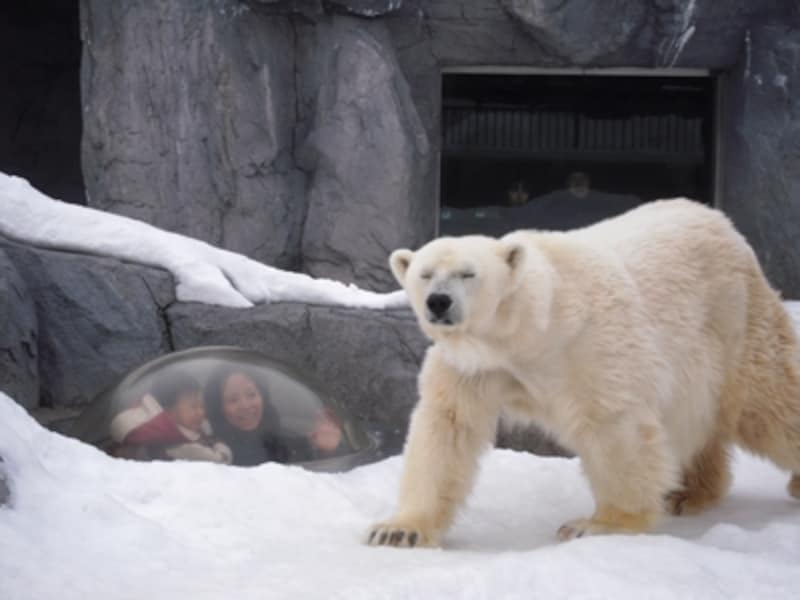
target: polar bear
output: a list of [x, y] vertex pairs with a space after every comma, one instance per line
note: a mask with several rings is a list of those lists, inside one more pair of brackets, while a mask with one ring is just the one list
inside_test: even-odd
[[659, 200], [586, 228], [565, 232], [519, 231], [498, 239], [480, 236], [436, 239], [415, 252], [403, 248], [391, 253], [390, 268], [407, 293], [422, 330], [432, 340], [419, 375], [420, 399], [411, 417], [397, 510], [392, 519], [369, 528], [367, 544], [396, 546], [437, 545], [471, 487], [481, 452], [492, 443], [500, 415], [537, 423], [579, 456], [596, 502], [593, 515], [563, 524], [556, 534], [562, 541], [588, 534], [648, 531], [666, 510], [674, 514], [695, 513], [719, 501], [730, 483], [729, 448], [734, 442], [793, 473], [788, 492], [800, 499], [800, 355], [790, 318], [763, 274], [751, 248], [721, 212], [686, 199]]

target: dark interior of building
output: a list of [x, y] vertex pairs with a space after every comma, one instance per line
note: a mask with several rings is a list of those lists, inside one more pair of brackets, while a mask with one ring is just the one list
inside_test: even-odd
[[714, 79], [707, 77], [444, 74], [443, 95], [440, 233], [453, 234], [480, 232], [497, 235], [522, 227], [559, 230], [582, 226], [657, 198], [685, 196], [707, 203], [713, 203], [714, 125]]
[[79, 26], [79, 6], [77, 0], [36, 0], [29, 2], [3, 2], [0, 6], [0, 72], [3, 92], [0, 97], [0, 171], [26, 178], [38, 189], [50, 196], [70, 202], [85, 204], [85, 192], [80, 161], [81, 119], [80, 76], [81, 45]]

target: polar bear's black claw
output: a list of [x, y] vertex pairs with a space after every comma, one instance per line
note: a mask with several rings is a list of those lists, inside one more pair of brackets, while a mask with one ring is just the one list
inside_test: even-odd
[[409, 534], [408, 539], [408, 544], [410, 547], [414, 547], [417, 543], [418, 535], [416, 532], [413, 532]]
[[380, 535], [378, 542], [379, 545], [384, 545], [388, 536], [387, 532], [383, 531]]
[[396, 546], [400, 546], [405, 536], [405, 532], [401, 531], [395, 531], [390, 534], [389, 540], [389, 545]]

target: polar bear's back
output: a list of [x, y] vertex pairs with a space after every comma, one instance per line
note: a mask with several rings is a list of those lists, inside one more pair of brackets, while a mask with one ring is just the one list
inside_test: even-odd
[[587, 249], [604, 256], [611, 272], [614, 265], [624, 273], [635, 295], [639, 324], [626, 331], [629, 337], [633, 330], [649, 332], [647, 344], [670, 368], [670, 392], [663, 397], [662, 417], [674, 443], [682, 459], [687, 459], [700, 447], [715, 419], [717, 397], [730, 373], [738, 369], [747, 350], [750, 319], [764, 317], [763, 307], [753, 311], [756, 304], [773, 303], [773, 294], [749, 245], [722, 213], [698, 203], [683, 199], [656, 201], [590, 227], [567, 234], [567, 238], [575, 240], [585, 253]]
[[732, 288], [748, 287], [752, 285], [767, 285], [751, 247], [722, 212], [683, 198], [651, 202], [622, 215], [568, 234], [600, 253], [609, 253], [628, 272], [645, 301], [655, 302], [657, 310], [663, 310], [665, 301], [673, 307], [686, 301], [696, 314], [699, 308], [698, 301], [707, 310], [712, 308], [708, 303], [719, 302], [728, 307], [739, 299]]
[[650, 202], [619, 216], [602, 221], [592, 226], [572, 232], [576, 237], [603, 248], [616, 251], [620, 256], [627, 259], [654, 254], [661, 261], [674, 254], [676, 260], [688, 253], [696, 254], [701, 247], [711, 246], [708, 250], [715, 250], [714, 246], [721, 243], [727, 252], [733, 251], [739, 258], [741, 252], [751, 254], [746, 242], [722, 213], [697, 202], [681, 198]]
[[620, 216], [572, 233], [575, 239], [600, 253], [604, 253], [623, 270], [633, 283], [644, 310], [653, 325], [661, 326], [673, 336], [683, 329], [690, 336], [704, 329], [712, 329], [718, 337], [739, 336], [747, 318], [748, 307], [753, 294], [772, 293], [754, 253], [745, 239], [723, 213], [687, 199], [673, 199], [651, 202]]

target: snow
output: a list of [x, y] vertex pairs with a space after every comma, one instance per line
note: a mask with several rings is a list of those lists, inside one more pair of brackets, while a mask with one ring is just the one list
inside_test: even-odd
[[734, 488], [721, 505], [698, 517], [667, 518], [653, 534], [633, 536], [596, 536], [557, 544], [554, 531], [563, 521], [590, 513], [593, 502], [576, 459], [541, 457], [497, 448], [486, 455], [474, 492], [441, 549], [372, 548], [360, 543], [370, 523], [392, 513], [402, 460], [398, 456], [342, 474], [322, 474], [276, 463], [244, 468], [202, 463], [140, 463], [111, 458], [90, 446], [43, 429], [9, 398], [0, 393], [0, 451], [11, 489], [11, 507], [0, 508], [0, 596], [5, 600], [52, 599], [105, 599], [333, 598], [362, 599], [437, 598], [705, 598], [796, 598], [800, 583], [800, 504], [785, 493], [786, 474], [757, 459], [737, 453]]
[[0, 235], [40, 246], [112, 257], [136, 263], [160, 267], [171, 272], [176, 279], [176, 297], [182, 301], [192, 301], [234, 307], [247, 307], [261, 303], [286, 301], [378, 309], [407, 305], [404, 291], [382, 294], [327, 279], [316, 279], [304, 274], [286, 271], [267, 266], [239, 254], [221, 249], [195, 239], [162, 230], [137, 220], [52, 199], [32, 187], [25, 179], [0, 173]]

